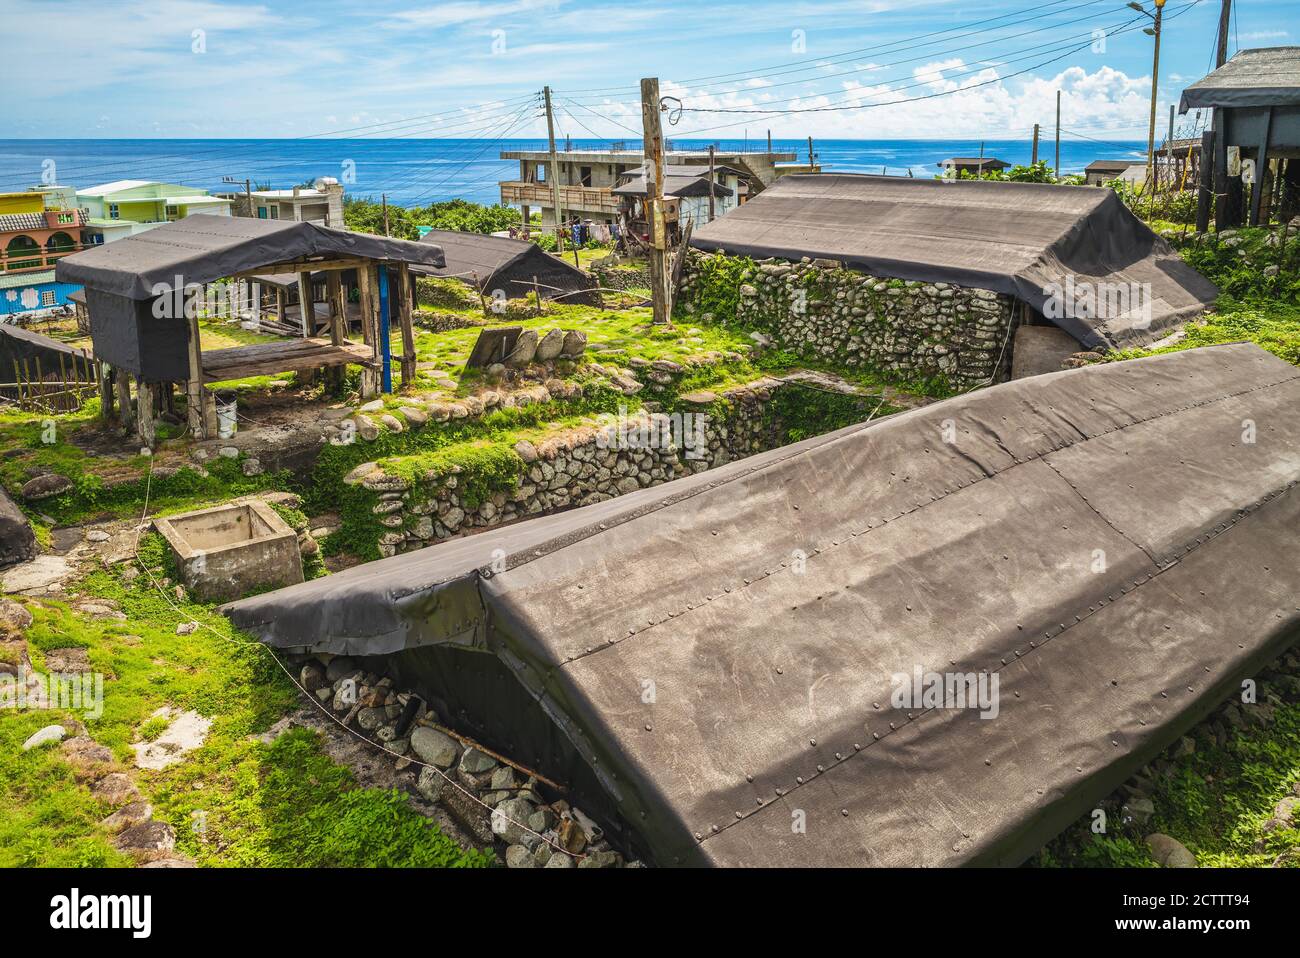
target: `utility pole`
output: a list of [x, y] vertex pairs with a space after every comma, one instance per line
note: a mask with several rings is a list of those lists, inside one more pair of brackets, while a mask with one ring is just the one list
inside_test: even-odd
[[1061, 120], [1061, 91], [1058, 90], [1056, 96], [1056, 124], [1055, 147], [1055, 179], [1059, 180], [1060, 176], [1060, 148]]
[[1223, 66], [1227, 59], [1228, 36], [1231, 14], [1232, 0], [1222, 0], [1221, 10], [1218, 31], [1218, 42], [1216, 54], [1216, 68]]
[[808, 164], [811, 172], [814, 165], [813, 138], [810, 135], [808, 138]]
[[1038, 162], [1040, 130], [1040, 125], [1036, 122], [1033, 127], [1033, 140], [1031, 166]]
[[563, 252], [562, 224], [558, 162], [554, 131], [554, 121], [552, 107], [550, 86], [545, 86], [544, 91], [545, 107], [548, 131], [549, 157], [548, 177], [551, 181], [552, 186], [557, 254]]
[[709, 155], [709, 174], [710, 188], [708, 200], [708, 221], [711, 222], [715, 219], [715, 201], [714, 194], [715, 174], [715, 146], [711, 143], [708, 149]]
[[1154, 0], [1155, 14], [1151, 14], [1137, 0], [1133, 0], [1128, 6], [1153, 19], [1153, 26], [1142, 31], [1154, 37], [1153, 65], [1149, 123], [1147, 164], [1146, 177], [1147, 183], [1154, 187], [1155, 162], [1154, 158], [1155, 148], [1154, 142], [1157, 106], [1162, 17], [1166, 0]]
[[657, 78], [643, 78], [640, 85], [643, 120], [643, 140], [644, 164], [647, 183], [647, 211], [651, 224], [650, 263], [654, 324], [669, 324], [668, 306], [667, 231], [663, 199], [664, 150], [660, 104], [659, 82]]
[[390, 236], [390, 229], [387, 202], [386, 203], [386, 193], [381, 195], [382, 220], [383, 226], [383, 232], [385, 236]]
[[244, 186], [245, 196], [245, 200], [247, 207], [247, 215], [251, 217], [255, 216], [251, 196], [251, 179], [247, 178], [243, 180], [227, 176], [223, 176], [222, 181], [228, 184], [236, 185], [242, 182]]
[[1174, 143], [1176, 108], [1176, 104], [1170, 103], [1169, 108], [1169, 121], [1166, 145], [1166, 168], [1169, 178], [1169, 182], [1171, 193], [1175, 184], [1174, 166], [1173, 162], [1174, 156]]
[[767, 152], [770, 154], [772, 151], [772, 141], [770, 129], [767, 132]]

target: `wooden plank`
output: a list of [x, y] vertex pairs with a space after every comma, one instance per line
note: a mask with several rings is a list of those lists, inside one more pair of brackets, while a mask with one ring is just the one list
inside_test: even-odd
[[194, 437], [200, 439], [211, 438], [206, 432], [203, 414], [204, 393], [202, 356], [199, 325], [196, 311], [187, 309], [188, 335], [187, 351], [188, 359], [188, 378], [186, 383], [187, 399], [187, 417], [189, 429]]
[[304, 338], [315, 335], [314, 322], [314, 306], [310, 272], [298, 272], [299, 311], [301, 323], [302, 334]]
[[416, 371], [416, 352], [413, 329], [412, 302], [412, 282], [408, 263], [401, 262], [398, 269], [399, 320], [402, 338], [402, 353], [400, 362], [401, 382], [403, 386], [414, 382]]
[[303, 271], [332, 271], [352, 269], [361, 269], [374, 264], [374, 260], [353, 257], [333, 260], [297, 260], [264, 266], [234, 274], [234, 277], [242, 278], [299, 273]]

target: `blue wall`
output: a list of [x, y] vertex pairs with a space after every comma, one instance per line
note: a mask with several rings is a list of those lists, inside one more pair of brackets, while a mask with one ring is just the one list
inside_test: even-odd
[[[7, 289], [0, 289], [0, 315], [10, 315], [35, 311], [52, 307], [40, 303], [42, 293], [52, 290], [55, 294], [55, 305], [62, 305], [68, 303], [68, 295], [82, 288], [77, 284], [64, 283], [55, 281], [48, 281]], [[22, 295], [28, 288], [36, 290], [38, 305], [33, 309], [23, 305]]]

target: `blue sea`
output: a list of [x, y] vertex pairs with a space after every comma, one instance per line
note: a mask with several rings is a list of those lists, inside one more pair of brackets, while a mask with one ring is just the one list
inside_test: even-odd
[[[545, 150], [544, 140], [377, 139], [307, 139], [222, 139], [187, 140], [103, 139], [0, 140], [0, 193], [51, 182], [83, 188], [121, 179], [159, 180], [212, 190], [242, 189], [245, 178], [268, 188], [289, 188], [322, 176], [334, 176], [344, 183], [349, 195], [378, 198], [386, 194], [390, 203], [409, 207], [458, 197], [486, 204], [499, 201], [498, 181], [518, 176], [518, 162], [499, 159], [501, 150]], [[1031, 141], [925, 140], [813, 140], [816, 157], [825, 170], [899, 175], [934, 176], [945, 157], [985, 155], [1014, 164], [1031, 161]], [[1145, 159], [1145, 141], [1061, 140], [1061, 173], [1079, 172], [1093, 159]], [[765, 149], [764, 139], [673, 140], [674, 149], [705, 149], [711, 142], [724, 150]], [[639, 148], [639, 141], [572, 139], [571, 149]], [[807, 140], [773, 140], [773, 149], [797, 153], [799, 162], [807, 162]], [[1040, 159], [1054, 162], [1054, 140], [1045, 137], [1040, 144]]]

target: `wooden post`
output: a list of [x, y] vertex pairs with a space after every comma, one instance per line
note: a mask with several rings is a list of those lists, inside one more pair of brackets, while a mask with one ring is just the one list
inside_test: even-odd
[[371, 348], [371, 366], [363, 367], [361, 375], [361, 396], [365, 399], [373, 398], [379, 394], [381, 387], [381, 370], [377, 367], [382, 361], [381, 347], [378, 329], [378, 286], [377, 265], [372, 262], [358, 268], [358, 278], [361, 294], [362, 329], [364, 340]]
[[651, 227], [650, 271], [651, 275], [653, 310], [653, 323], [663, 325], [669, 324], [667, 285], [667, 232], [663, 204], [663, 184], [664, 162], [659, 86], [657, 78], [642, 78], [641, 83], [641, 102], [643, 117], [643, 148], [647, 175], [653, 173], [653, 186], [647, 184], [647, 206]]
[[554, 122], [551, 101], [550, 86], [545, 86], [544, 91], [545, 110], [547, 120], [549, 149], [548, 176], [552, 186], [556, 243], [556, 251], [558, 255], [563, 253], [563, 236], [561, 230], [561, 195], [558, 168], [558, 160], [554, 132]]
[[133, 427], [135, 420], [134, 409], [132, 405], [129, 373], [125, 369], [117, 368], [114, 372], [114, 383], [120, 420], [123, 426], [129, 430]]
[[414, 339], [412, 308], [412, 283], [408, 263], [401, 262], [398, 269], [399, 320], [402, 338], [402, 353], [400, 365], [402, 386], [414, 383], [416, 376], [416, 351]]
[[[711, 143], [708, 149], [709, 165], [709, 173], [710, 189], [708, 199], [708, 221], [711, 222], [715, 219], [715, 203], [714, 192], [716, 172], [715, 171], [715, 147]], [[810, 158], [811, 156], [811, 137], [810, 139]]]
[[297, 284], [299, 299], [302, 334], [305, 339], [315, 335], [315, 320], [312, 299], [312, 290], [310, 272], [298, 272], [298, 280]]
[[287, 325], [286, 320], [286, 294], [282, 286], [277, 286], [275, 291], [276, 299], [276, 322]]
[[152, 449], [156, 439], [156, 426], [154, 409], [155, 393], [154, 385], [139, 378], [137, 382], [137, 397], [136, 401], [137, 417], [137, 431], [143, 444]]
[[188, 368], [188, 378], [186, 382], [187, 400], [187, 421], [192, 436], [197, 439], [213, 438], [206, 433], [204, 415], [204, 395], [206, 391], [203, 382], [203, 375], [201, 357], [200, 332], [197, 317], [187, 310], [188, 339], [187, 344]]
[[1055, 167], [1054, 178], [1059, 180], [1060, 174], [1060, 136], [1061, 130], [1060, 126], [1061, 114], [1061, 90], [1056, 91], [1056, 120], [1055, 143]]
[[[340, 346], [344, 344], [347, 333], [346, 302], [343, 293], [340, 273], [334, 269], [326, 272], [326, 285], [329, 316], [330, 339], [333, 345]], [[336, 388], [342, 385], [346, 367], [334, 366], [327, 371], [327, 380], [331, 386]]]
[[1249, 225], [1256, 226], [1260, 224], [1260, 215], [1268, 169], [1268, 161], [1267, 156], [1274, 111], [1272, 107], [1268, 107], [1265, 119], [1262, 136], [1257, 151], [1255, 166], [1255, 180], [1252, 186], [1249, 216]]
[[97, 364], [97, 379], [99, 396], [101, 403], [101, 416], [107, 421], [114, 419], [114, 394], [112, 386], [112, 370], [105, 364]]
[[1031, 165], [1038, 163], [1040, 129], [1040, 125], [1036, 122], [1033, 127], [1033, 140]]
[[1208, 229], [1211, 211], [1213, 206], [1215, 179], [1215, 160], [1217, 151], [1215, 145], [1216, 132], [1207, 129], [1202, 135], [1200, 160], [1196, 223], [1196, 230], [1200, 233], [1205, 233]]

